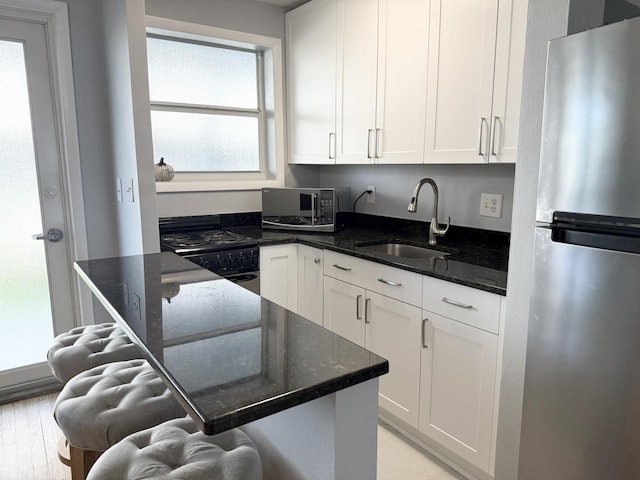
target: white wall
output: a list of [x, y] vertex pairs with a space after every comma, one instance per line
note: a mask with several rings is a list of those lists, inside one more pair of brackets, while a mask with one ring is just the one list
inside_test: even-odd
[[112, 154], [110, 140], [111, 132], [108, 112], [106, 77], [102, 31], [102, 16], [99, 2], [88, 2], [84, 0], [65, 0], [69, 7], [71, 46], [81, 168], [86, 224], [88, 252], [88, 258], [99, 258], [112, 256], [118, 253], [117, 243], [114, 239], [118, 229], [116, 219], [114, 195]]
[[[148, 15], [168, 18], [272, 37], [284, 40], [285, 35], [284, 8], [248, 0], [146, 0], [145, 10]], [[255, 212], [261, 210], [261, 192], [257, 190], [227, 192], [221, 191], [215, 192], [157, 193], [157, 213], [159, 217], [244, 212]], [[290, 172], [287, 167], [285, 181], [289, 185]]]
[[[433, 205], [433, 194], [430, 186], [421, 188], [417, 213], [409, 213], [407, 209], [413, 190], [420, 179], [430, 176], [437, 182], [439, 193], [438, 220], [446, 223], [447, 216], [451, 216], [451, 224], [456, 225], [500, 231], [510, 231], [512, 213], [513, 193], [514, 165], [497, 165], [405, 165], [331, 166], [317, 167], [318, 173], [317, 186], [350, 186], [352, 190], [352, 202], [370, 185], [376, 187], [376, 201], [375, 205], [367, 204], [364, 196], [356, 205], [356, 212], [430, 222]], [[481, 193], [494, 193], [503, 195], [503, 206], [501, 218], [480, 217], [479, 212]], [[353, 207], [352, 203], [348, 207], [348, 212]]]
[[102, 0], [102, 7], [105, 53], [108, 107], [111, 122], [112, 158], [114, 169], [112, 178], [104, 179], [111, 184], [114, 193], [116, 177], [122, 180], [123, 202], [115, 202], [118, 227], [118, 255], [130, 255], [159, 252], [159, 238], [156, 209], [149, 98], [149, 90], [146, 55], [146, 40], [144, 3], [137, 0]]
[[567, 31], [569, 0], [529, 0], [529, 4], [520, 124], [518, 160], [515, 175], [514, 198], [507, 292], [507, 304], [503, 354], [495, 476], [495, 480], [512, 480], [518, 477], [518, 462], [523, 386], [529, 312], [529, 298], [537, 190], [542, 112], [547, 48], [548, 40], [565, 35]]
[[[290, 186], [341, 186], [348, 185], [352, 187], [352, 202], [366, 185], [376, 185], [378, 202], [373, 206], [361, 201], [358, 205], [358, 211], [378, 215], [408, 218], [429, 221], [432, 206], [431, 192], [425, 190], [421, 195], [418, 214], [409, 214], [406, 207], [412, 190], [419, 179], [428, 176], [436, 180], [440, 189], [440, 218], [451, 216], [452, 224], [509, 232], [511, 219], [514, 169], [513, 165], [437, 166], [303, 166], [293, 165], [286, 169], [285, 185]], [[280, 38], [284, 39], [285, 31], [284, 14], [286, 9], [247, 0], [184, 0], [180, 2], [169, 0], [146, 0], [146, 14], [210, 25]], [[262, 210], [260, 191], [226, 192], [161, 193], [157, 195], [157, 210], [160, 217], [171, 216], [211, 214]], [[478, 213], [481, 192], [503, 194], [503, 213], [500, 219], [480, 217]]]

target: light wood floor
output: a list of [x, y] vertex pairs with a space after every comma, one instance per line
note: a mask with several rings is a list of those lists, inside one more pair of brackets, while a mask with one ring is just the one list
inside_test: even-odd
[[0, 405], [0, 477], [4, 480], [70, 480], [71, 476], [69, 468], [62, 464], [57, 457], [57, 443], [59, 436], [59, 430], [53, 418], [53, 408], [57, 393], [53, 393], [31, 399]]
[[[0, 480], [72, 480], [69, 468], [62, 464], [57, 457], [57, 444], [60, 432], [53, 418], [53, 409], [57, 393], [53, 393], [30, 399], [0, 405]], [[419, 448], [413, 445], [388, 426], [381, 422], [378, 429], [378, 480], [458, 480], [463, 478]]]

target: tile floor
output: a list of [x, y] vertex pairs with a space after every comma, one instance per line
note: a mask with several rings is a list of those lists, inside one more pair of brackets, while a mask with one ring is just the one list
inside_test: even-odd
[[406, 439], [384, 422], [379, 421], [378, 428], [378, 480], [464, 480], [465, 478], [454, 471], [434, 457]]

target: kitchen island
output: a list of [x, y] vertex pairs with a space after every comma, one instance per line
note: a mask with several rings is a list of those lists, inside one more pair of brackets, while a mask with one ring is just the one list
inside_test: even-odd
[[254, 439], [262, 456], [265, 478], [372, 479], [376, 474], [376, 450], [378, 377], [388, 372], [388, 361], [297, 315], [171, 253], [163, 253], [76, 262], [75, 270], [104, 307], [137, 345], [189, 414], [206, 434], [214, 434], [240, 426]]

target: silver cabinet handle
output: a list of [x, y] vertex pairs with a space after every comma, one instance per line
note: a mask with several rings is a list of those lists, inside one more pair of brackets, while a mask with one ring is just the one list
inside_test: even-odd
[[333, 264], [334, 267], [344, 271], [351, 271], [351, 268], [341, 266], [337, 264]]
[[356, 300], [356, 317], [358, 320], [362, 319], [360, 311], [360, 301], [362, 297], [362, 295], [357, 295]]
[[329, 159], [335, 159], [336, 157], [336, 148], [335, 133], [330, 132], [329, 135]]
[[369, 324], [370, 322], [368, 317], [368, 313], [369, 309], [368, 307], [370, 303], [371, 298], [366, 298], [365, 301], [365, 314], [364, 318], [365, 320], [365, 324]]
[[496, 143], [496, 132], [498, 124], [500, 120], [498, 116], [494, 116], [491, 124], [490, 135], [490, 146], [489, 150], [491, 156], [497, 156], [495, 145]]
[[37, 240], [47, 240], [53, 242], [57, 242], [61, 241], [64, 237], [63, 231], [58, 228], [50, 228], [46, 234], [36, 234], [32, 235], [32, 239]]
[[382, 129], [376, 129], [376, 138], [375, 157], [377, 158], [381, 158], [382, 153], [381, 155], [382, 134]]
[[378, 278], [378, 281], [385, 284], [392, 286], [402, 286], [402, 284], [400, 283], [395, 282], [386, 280], [383, 278]]
[[440, 300], [442, 301], [451, 305], [452, 305], [466, 309], [472, 309], [474, 305], [466, 304], [453, 300], [446, 298], [448, 297], [444, 297]]
[[319, 264], [320, 262], [320, 258], [316, 257], [315, 259], [314, 257], [314, 262], [315, 264]]
[[369, 129], [368, 131], [367, 146], [367, 157], [368, 159], [372, 159], [373, 158], [371, 152], [372, 148], [371, 147], [372, 139], [372, 135], [374, 131], [373, 129]]
[[422, 328], [421, 332], [422, 340], [422, 347], [426, 349], [427, 347], [428, 349], [428, 345], [426, 337], [426, 327], [427, 323], [429, 320], [428, 318], [424, 318], [422, 321]]
[[478, 151], [478, 155], [484, 157], [485, 157], [485, 155], [482, 149], [483, 143], [484, 132], [484, 128], [487, 123], [487, 121], [485, 117], [481, 117], [480, 122], [479, 140]]

